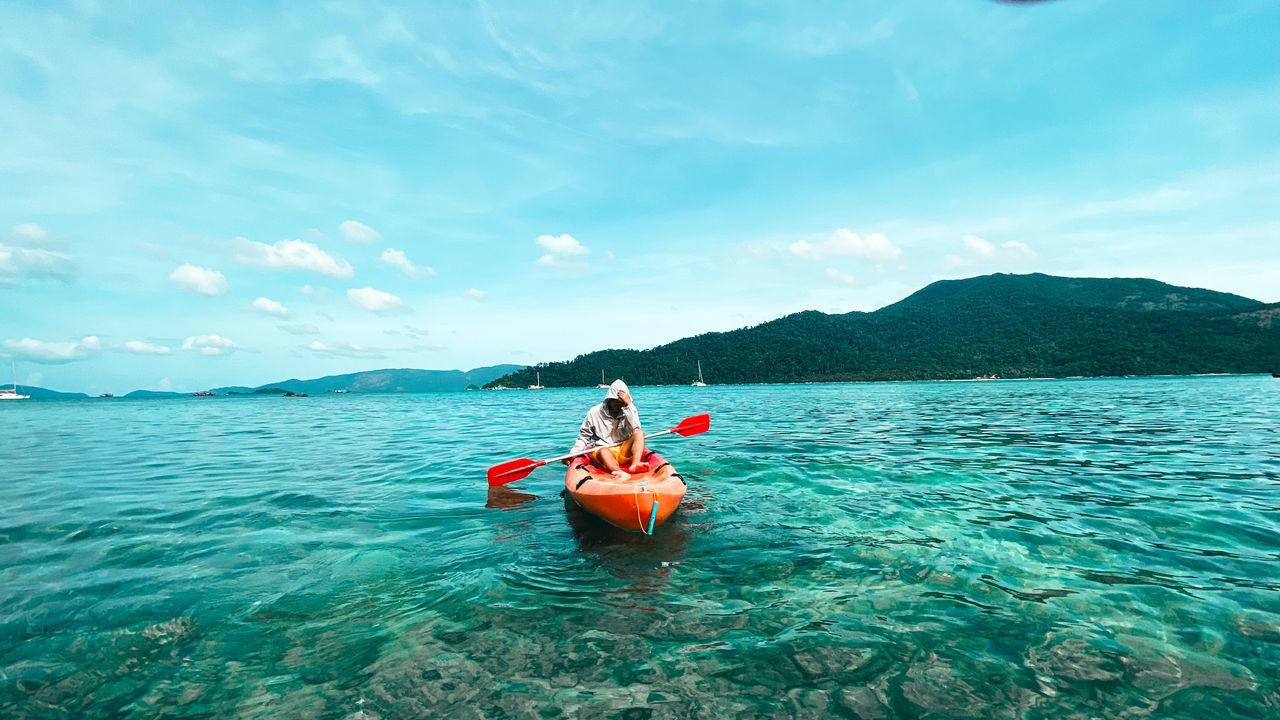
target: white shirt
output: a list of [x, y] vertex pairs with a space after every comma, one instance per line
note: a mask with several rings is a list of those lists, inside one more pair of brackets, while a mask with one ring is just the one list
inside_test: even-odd
[[623, 442], [629, 438], [638, 430], [642, 429], [638, 412], [633, 403], [623, 407], [617, 416], [610, 415], [604, 401], [588, 411], [580, 429], [578, 437], [570, 452], [575, 453], [585, 452], [589, 448]]

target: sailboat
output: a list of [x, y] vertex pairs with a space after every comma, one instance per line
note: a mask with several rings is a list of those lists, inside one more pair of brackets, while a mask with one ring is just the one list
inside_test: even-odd
[[528, 389], [533, 390], [540, 390], [545, 388], [541, 383], [540, 378], [540, 371], [536, 375], [537, 379], [535, 384], [528, 386]]
[[606, 389], [610, 387], [606, 382], [605, 379], [605, 372], [602, 367], [601, 373], [602, 373], [600, 385], [599, 383], [595, 388]]
[[700, 359], [698, 362], [698, 380], [691, 384], [692, 387], [706, 387], [707, 385], [703, 380], [702, 369], [701, 371]]
[[23, 395], [18, 393], [16, 382], [16, 366], [11, 362], [11, 369], [13, 372], [13, 385], [12, 389], [0, 389], [0, 400], [12, 400], [29, 399], [29, 395]]

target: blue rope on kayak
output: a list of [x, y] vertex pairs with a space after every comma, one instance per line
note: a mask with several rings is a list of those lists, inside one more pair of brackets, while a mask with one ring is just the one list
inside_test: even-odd
[[659, 496], [651, 490], [647, 491], [654, 499], [649, 525], [646, 531], [642, 520], [639, 502], [639, 496], [642, 491], [646, 491], [643, 481], [634, 496], [636, 501], [637, 519], [641, 531], [648, 535], [652, 535], [656, 520], [656, 516], [659, 503]]

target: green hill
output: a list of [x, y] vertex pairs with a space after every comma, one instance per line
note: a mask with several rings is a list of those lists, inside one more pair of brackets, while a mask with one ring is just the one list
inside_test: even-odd
[[1280, 368], [1279, 307], [1224, 292], [1174, 286], [1150, 279], [1109, 279], [999, 274], [933, 283], [901, 301], [874, 312], [831, 315], [813, 311], [797, 313], [749, 328], [699, 335], [648, 350], [604, 350], [583, 355], [571, 361], [534, 365], [496, 380], [489, 385], [526, 386], [538, 371], [545, 386], [590, 386], [598, 383], [601, 371], [639, 385], [686, 384], [696, 378], [699, 359], [707, 382], [714, 384], [884, 380], [961, 379], [993, 374], [1005, 378], [1216, 373], [1261, 373]]
[[928, 309], [948, 303], [965, 304], [995, 302], [1000, 305], [1021, 304], [1025, 307], [1051, 305], [1141, 311], [1227, 312], [1256, 307], [1262, 303], [1242, 296], [1209, 290], [1174, 286], [1155, 280], [1139, 278], [1077, 278], [1053, 276], [1036, 273], [1025, 275], [996, 274], [966, 279], [935, 282], [897, 303], [887, 306], [884, 310], [915, 308]]
[[508, 364], [476, 368], [468, 371], [450, 370], [388, 369], [329, 376], [308, 380], [292, 379], [272, 382], [253, 388], [241, 386], [232, 386], [212, 389], [221, 395], [232, 391], [247, 394], [266, 388], [276, 388], [283, 392], [318, 394], [340, 390], [359, 393], [436, 392], [463, 391], [470, 385], [481, 386], [497, 378], [517, 370], [522, 366]]

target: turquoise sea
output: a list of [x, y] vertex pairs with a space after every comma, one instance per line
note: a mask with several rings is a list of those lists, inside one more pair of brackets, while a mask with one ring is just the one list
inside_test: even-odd
[[584, 412], [603, 392], [595, 389], [441, 394], [26, 401], [0, 405], [0, 718], [409, 718], [426, 717], [1277, 718], [1280, 707], [1280, 379], [1244, 377], [634, 388], [638, 408], [651, 432], [700, 411], [712, 414], [709, 433], [653, 441], [690, 481], [684, 507], [650, 538], [617, 532], [564, 505], [559, 464], [490, 492], [486, 467], [515, 457], [546, 458], [566, 452]]

